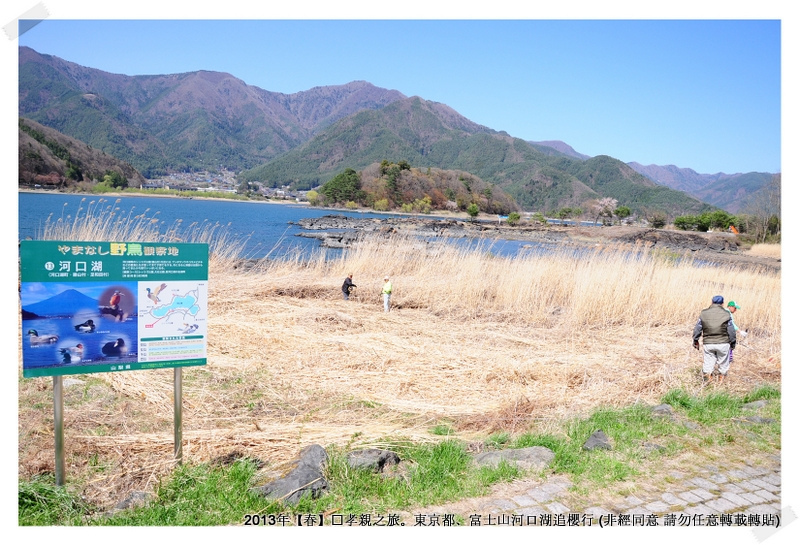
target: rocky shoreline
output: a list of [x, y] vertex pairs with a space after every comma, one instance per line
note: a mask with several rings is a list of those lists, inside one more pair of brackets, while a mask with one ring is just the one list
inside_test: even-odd
[[305, 218], [293, 223], [304, 230], [296, 236], [319, 239], [324, 248], [351, 248], [365, 234], [386, 237], [401, 235], [420, 237], [425, 239], [440, 238], [476, 238], [513, 240], [539, 244], [573, 245], [590, 247], [601, 245], [630, 245], [682, 254], [688, 253], [701, 260], [718, 263], [734, 263], [745, 266], [762, 266], [772, 270], [781, 270], [780, 259], [745, 255], [735, 234], [724, 232], [703, 233], [678, 231], [634, 226], [617, 226], [523, 225], [512, 226], [504, 222], [478, 221], [414, 217], [364, 218], [333, 214], [315, 218]]
[[348, 247], [355, 243], [360, 235], [369, 233], [387, 237], [398, 235], [416, 236], [427, 238], [433, 237], [454, 238], [497, 238], [552, 243], [565, 242], [566, 233], [556, 228], [552, 229], [527, 226], [508, 226], [486, 221], [472, 221], [457, 219], [406, 217], [374, 218], [357, 218], [340, 215], [327, 215], [319, 218], [306, 218], [294, 223], [304, 230], [299, 236], [319, 239], [323, 247], [338, 248]]

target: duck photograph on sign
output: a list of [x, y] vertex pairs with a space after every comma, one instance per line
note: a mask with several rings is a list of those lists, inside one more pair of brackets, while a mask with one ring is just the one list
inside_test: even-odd
[[137, 361], [138, 300], [135, 295], [137, 288], [137, 281], [111, 284], [96, 282], [70, 284], [35, 282], [22, 282], [20, 294], [22, 306], [22, 328], [28, 342], [23, 343], [23, 360], [26, 371], [52, 369], [46, 374], [68, 374], [86, 372], [83, 367], [101, 365], [123, 366]]

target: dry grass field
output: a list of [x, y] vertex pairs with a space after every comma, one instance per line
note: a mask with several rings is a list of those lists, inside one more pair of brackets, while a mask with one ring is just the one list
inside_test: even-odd
[[[277, 468], [311, 443], [356, 447], [377, 446], [391, 437], [428, 442], [442, 439], [430, 431], [437, 424], [448, 423], [463, 440], [480, 440], [497, 431], [513, 433], [554, 430], [565, 418], [587, 414], [595, 407], [658, 403], [662, 395], [675, 387], [699, 392], [701, 354], [692, 348], [691, 332], [699, 313], [716, 293], [738, 302], [737, 323], [750, 334], [739, 346], [725, 390], [744, 393], [763, 383], [779, 384], [781, 369], [781, 273], [750, 266], [699, 267], [689, 258], [635, 251], [631, 248], [597, 246], [590, 253], [500, 258], [487, 251], [466, 252], [450, 246], [430, 248], [407, 239], [364, 241], [339, 259], [327, 260], [321, 255], [306, 261], [243, 263], [237, 259], [235, 243], [216, 242], [210, 270], [208, 365], [183, 369], [183, 460], [192, 464], [246, 454]], [[67, 480], [81, 485], [86, 499], [111, 505], [135, 490], [151, 490], [173, 467], [173, 369], [65, 377], [65, 431]], [[52, 379], [19, 379], [19, 478], [54, 471]], [[384, 273], [394, 280], [393, 311], [384, 314], [379, 294]], [[349, 272], [358, 288], [349, 301], [344, 301], [339, 287]]]
[[770, 257], [778, 259], [782, 258], [781, 257], [781, 245], [777, 244], [755, 244], [749, 249], [748, 254], [750, 255], [764, 257]]

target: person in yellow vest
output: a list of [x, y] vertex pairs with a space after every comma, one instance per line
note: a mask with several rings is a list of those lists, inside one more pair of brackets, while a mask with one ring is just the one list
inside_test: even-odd
[[384, 306], [384, 312], [390, 312], [390, 302], [392, 290], [392, 284], [388, 275], [384, 276], [384, 285], [382, 289], [382, 294]]

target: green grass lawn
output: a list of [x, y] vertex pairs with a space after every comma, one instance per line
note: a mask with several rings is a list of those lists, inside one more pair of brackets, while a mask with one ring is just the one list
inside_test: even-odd
[[[519, 468], [502, 462], [496, 469], [473, 465], [466, 443], [456, 438], [449, 424], [438, 424], [430, 434], [444, 436], [440, 442], [417, 444], [389, 437], [385, 443], [403, 459], [404, 469], [390, 477], [348, 467], [345, 448], [328, 446], [329, 460], [326, 470], [329, 490], [318, 499], [303, 498], [297, 506], [282, 505], [250, 492], [260, 475], [257, 461], [242, 458], [226, 465], [203, 464], [178, 466], [166, 481], [158, 483], [150, 500], [137, 507], [109, 512], [84, 502], [76, 485], [56, 486], [52, 475], [18, 483], [19, 526], [218, 526], [223, 525], [296, 523], [298, 515], [332, 513], [354, 516], [391, 513], [488, 494], [493, 484], [510, 481], [524, 475]], [[695, 451], [701, 457], [703, 449], [734, 444], [743, 451], [780, 452], [780, 391], [774, 386], [763, 386], [741, 397], [716, 390], [697, 397], [681, 390], [671, 391], [661, 400], [673, 406], [675, 418], [656, 416], [648, 406], [635, 406], [622, 409], [598, 409], [587, 418], [565, 421], [556, 432], [523, 434], [515, 437], [501, 431], [485, 439], [486, 448], [499, 449], [544, 446], [556, 453], [553, 463], [544, 473], [567, 475], [581, 489], [595, 489], [636, 477], [645, 460], [657, 456], [667, 459]], [[581, 447], [590, 434], [601, 428], [613, 443], [613, 450], [587, 451]], [[757, 426], [742, 426], [754, 412], [743, 405], [761, 399], [768, 402], [757, 414], [773, 421]], [[661, 447], [654, 452], [641, 449], [644, 442], [655, 442]]]

